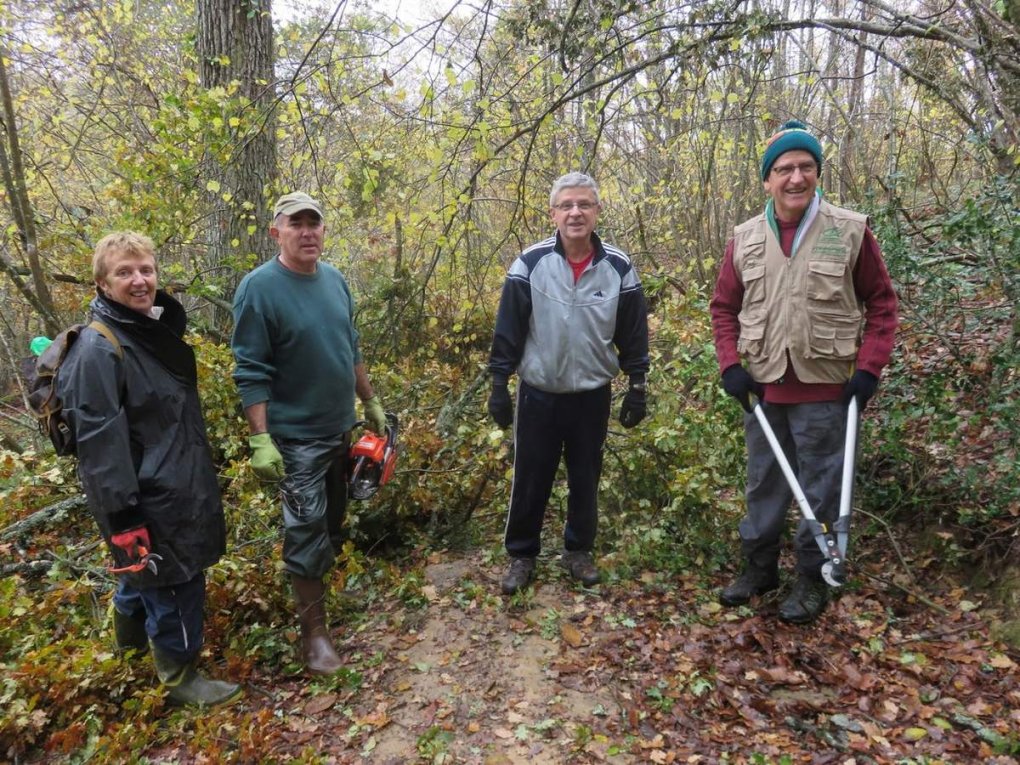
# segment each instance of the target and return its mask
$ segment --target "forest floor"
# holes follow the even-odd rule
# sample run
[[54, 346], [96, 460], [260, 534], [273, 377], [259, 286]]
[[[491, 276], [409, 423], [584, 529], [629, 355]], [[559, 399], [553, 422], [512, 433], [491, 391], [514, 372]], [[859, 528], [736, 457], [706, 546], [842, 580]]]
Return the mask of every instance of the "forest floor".
[[[587, 590], [570, 581], [553, 556], [541, 559], [534, 588], [509, 600], [497, 594], [503, 562], [489, 563], [480, 555], [434, 555], [424, 566], [426, 606], [381, 603], [353, 630], [334, 623], [334, 634], [352, 669], [346, 683], [313, 681], [257, 667], [246, 673], [247, 696], [230, 708], [203, 713], [202, 727], [220, 725], [222, 743], [234, 760], [357, 763], [683, 763], [1017, 763], [1020, 752], [1020, 657], [989, 637], [990, 610], [962, 588], [921, 568], [913, 572], [924, 585], [886, 580], [884, 565], [863, 563], [814, 626], [785, 626], [775, 614], [784, 589], [739, 609], [721, 609], [714, 600], [720, 581], [707, 581], [702, 571], [679, 577], [649, 571], [624, 581], [616, 579]], [[144, 753], [150, 762], [215, 762], [179, 741], [166, 741]]]

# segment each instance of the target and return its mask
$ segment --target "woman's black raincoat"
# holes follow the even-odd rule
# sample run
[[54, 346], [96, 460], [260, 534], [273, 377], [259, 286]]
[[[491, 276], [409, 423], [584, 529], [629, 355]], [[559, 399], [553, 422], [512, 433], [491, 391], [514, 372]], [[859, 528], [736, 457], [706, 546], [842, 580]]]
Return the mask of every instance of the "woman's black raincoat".
[[[78, 473], [92, 513], [107, 543], [112, 534], [142, 525], [148, 528], [154, 553], [161, 555], [156, 576], [149, 571], [126, 575], [134, 587], [168, 586], [186, 582], [217, 561], [225, 549], [225, 523], [216, 475], [199, 402], [194, 352], [182, 339], [187, 315], [179, 302], [160, 290], [154, 303], [165, 310], [158, 321], [99, 295], [91, 302], [92, 317], [111, 328], [122, 345], [122, 359], [107, 339], [95, 329], [85, 328], [59, 370], [57, 386], [65, 417], [75, 436], [79, 461]], [[118, 551], [117, 564], [124, 565], [123, 554]]]

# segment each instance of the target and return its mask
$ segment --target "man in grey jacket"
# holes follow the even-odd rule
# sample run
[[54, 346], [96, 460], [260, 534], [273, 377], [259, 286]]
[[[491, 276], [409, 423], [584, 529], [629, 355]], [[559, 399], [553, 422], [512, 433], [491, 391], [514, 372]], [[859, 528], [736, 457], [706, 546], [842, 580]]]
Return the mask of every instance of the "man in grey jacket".
[[569, 490], [562, 565], [587, 587], [598, 583], [601, 579], [592, 557], [597, 527], [597, 491], [610, 412], [611, 382], [621, 370], [629, 376], [629, 387], [620, 409], [620, 422], [625, 428], [635, 427], [646, 415], [645, 380], [649, 364], [647, 306], [636, 271], [623, 251], [604, 243], [594, 231], [601, 207], [598, 187], [591, 177], [574, 171], [555, 180], [550, 195], [550, 211], [556, 234], [529, 247], [515, 260], [507, 274], [498, 311], [489, 365], [494, 383], [487, 408], [496, 423], [505, 429], [515, 421], [507, 379], [516, 371], [520, 379], [515, 430], [514, 476], [504, 542], [512, 563], [502, 581], [502, 592], [510, 595], [527, 586], [533, 577], [546, 506], [561, 456], [565, 459]]

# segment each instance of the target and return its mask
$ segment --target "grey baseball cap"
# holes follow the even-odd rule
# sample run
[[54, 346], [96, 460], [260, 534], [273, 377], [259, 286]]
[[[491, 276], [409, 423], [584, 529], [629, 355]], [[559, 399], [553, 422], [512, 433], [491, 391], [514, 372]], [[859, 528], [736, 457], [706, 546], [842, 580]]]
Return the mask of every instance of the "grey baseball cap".
[[298, 191], [285, 194], [279, 198], [274, 207], [273, 219], [282, 214], [290, 216], [305, 210], [309, 210], [318, 214], [320, 218], [324, 218], [323, 212], [319, 203], [306, 193]]

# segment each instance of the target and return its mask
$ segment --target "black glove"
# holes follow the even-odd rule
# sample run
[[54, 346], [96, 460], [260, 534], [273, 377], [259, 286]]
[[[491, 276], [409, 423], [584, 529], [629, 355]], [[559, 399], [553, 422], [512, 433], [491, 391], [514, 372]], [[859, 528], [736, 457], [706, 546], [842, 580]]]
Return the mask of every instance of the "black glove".
[[856, 396], [858, 401], [859, 409], [863, 412], [869, 400], [876, 392], [878, 385], [878, 378], [871, 373], [858, 369], [843, 387], [842, 403], [848, 406], [852, 397]]
[[494, 380], [488, 403], [488, 410], [491, 417], [500, 428], [507, 428], [513, 423], [513, 405], [506, 382]]
[[643, 377], [636, 376], [631, 378], [629, 388], [622, 402], [619, 414], [619, 421], [626, 428], [633, 428], [643, 420], [647, 413], [645, 382]]
[[751, 413], [752, 409], [749, 394], [753, 393], [760, 398], [764, 395], [764, 386], [754, 380], [752, 376], [739, 364], [733, 364], [724, 371], [722, 375], [724, 389], [726, 393], [736, 398], [746, 412]]

